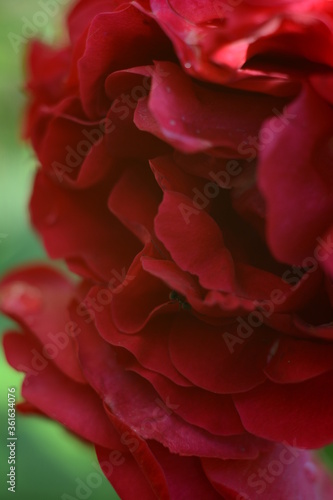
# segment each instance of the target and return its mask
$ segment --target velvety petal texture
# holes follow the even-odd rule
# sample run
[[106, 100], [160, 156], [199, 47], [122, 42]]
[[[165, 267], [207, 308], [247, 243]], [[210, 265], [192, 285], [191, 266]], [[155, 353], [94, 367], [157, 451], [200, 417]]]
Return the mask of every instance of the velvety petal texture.
[[4, 349], [10, 366], [25, 373], [19, 410], [51, 417], [94, 445], [101, 468], [122, 500], [231, 500], [331, 500], [333, 482], [312, 452], [333, 442], [333, 231], [333, 96], [333, 2], [306, 0], [221, 0], [78, 0], [67, 17], [68, 36], [59, 47], [32, 41], [27, 55], [27, 105], [23, 133], [34, 149], [38, 163], [30, 204], [31, 221], [51, 258], [63, 260], [76, 276], [76, 282], [43, 264], [10, 271], [0, 282], [0, 309], [20, 326], [4, 335]]

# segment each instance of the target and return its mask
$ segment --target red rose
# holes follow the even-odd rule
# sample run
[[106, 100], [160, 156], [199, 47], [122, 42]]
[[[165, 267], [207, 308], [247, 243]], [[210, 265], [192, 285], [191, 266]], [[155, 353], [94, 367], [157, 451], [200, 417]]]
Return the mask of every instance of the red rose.
[[194, 77], [212, 82], [227, 84], [237, 88], [243, 88], [281, 95], [288, 95], [294, 92], [302, 76], [306, 75], [309, 69], [313, 71], [322, 69], [321, 65], [333, 66], [332, 47], [333, 43], [332, 30], [333, 26], [332, 21], [333, 9], [329, 2], [313, 0], [273, 0], [218, 0], [214, 1], [150, 0], [150, 9], [154, 17], [173, 42], [178, 56], [187, 71]]
[[[68, 341], [63, 352], [73, 360], [73, 374], [57, 355], [53, 363], [83, 391], [75, 406], [85, 408], [90, 421], [101, 421], [98, 437], [71, 409], [59, 408], [57, 398], [38, 408], [105, 449], [97, 448], [101, 460], [113, 449], [127, 454], [126, 468], [133, 473], [136, 495], [146, 499], [147, 482], [136, 469], [138, 461], [157, 498], [180, 498], [176, 488], [186, 487], [188, 497], [237, 498], [242, 491], [253, 498], [252, 486], [234, 478], [255, 471], [260, 464], [269, 462], [287, 446], [312, 449], [333, 442], [333, 404], [329, 397], [333, 373], [331, 256], [330, 128], [331, 118], [332, 12], [326, 2], [224, 2], [165, 2], [153, 2], [79, 1], [69, 16], [70, 44], [56, 51], [36, 42], [30, 49], [28, 90], [31, 96], [25, 129], [40, 161], [31, 202], [32, 219], [51, 257], [65, 259], [70, 269], [85, 279], [76, 291], [71, 290], [59, 308], [35, 319], [34, 324], [46, 322], [55, 326], [73, 321], [79, 330], [74, 349]], [[25, 397], [35, 407], [39, 390], [61, 391], [65, 376], [44, 371], [33, 379], [30, 375]], [[29, 368], [29, 352], [38, 346], [27, 331], [26, 337], [7, 341], [8, 358], [17, 369], [25, 361]], [[302, 459], [295, 465], [299, 479], [291, 496], [288, 475], [270, 485], [269, 499], [292, 497], [306, 486]], [[40, 269], [42, 283], [24, 272], [21, 280], [31, 285], [54, 288], [56, 296], [59, 277]], [[121, 470], [109, 478], [124, 498], [134, 497]], [[12, 287], [2, 289], [4, 309], [16, 317], [17, 303], [9, 307]], [[129, 443], [118, 443], [125, 431], [140, 443], [134, 453]], [[198, 470], [198, 486], [190, 485], [185, 477]], [[23, 344], [17, 363], [10, 342]], [[34, 332], [45, 347], [45, 333]], [[156, 400], [163, 406], [166, 414], [157, 413]], [[49, 309], [53, 300], [42, 291]], [[67, 340], [74, 332], [64, 332]]]
[[[333, 153], [332, 131], [333, 119], [332, 102], [324, 100], [320, 94], [325, 96], [332, 83], [331, 77], [321, 77], [317, 75], [312, 79], [313, 85], [308, 85], [297, 99], [289, 105], [288, 112], [295, 117], [274, 142], [268, 145], [263, 152], [259, 166], [259, 175], [260, 185], [267, 202], [268, 240], [273, 252], [278, 259], [301, 266], [311, 265], [311, 258], [318, 261], [333, 275], [332, 217], [333, 201], [332, 193], [333, 179], [331, 168]], [[281, 160], [281, 151], [288, 151], [288, 155]], [[288, 218], [288, 224], [283, 223]]]
[[[120, 345], [112, 346], [101, 338], [93, 325], [89, 325], [77, 316], [75, 308], [84, 287], [75, 288], [69, 281], [56, 272], [46, 267], [19, 268], [1, 282], [1, 307], [4, 312], [20, 323], [22, 333], [11, 331], [5, 335], [4, 344], [8, 361], [14, 368], [26, 373], [22, 391], [25, 402], [20, 405], [21, 412], [38, 412], [59, 421], [70, 430], [94, 444], [102, 469], [122, 499], [211, 499], [227, 498], [240, 500], [255, 498], [263, 493], [269, 499], [300, 498], [307, 500], [331, 498], [333, 487], [327, 475], [311, 454], [284, 443], [280, 445], [256, 439], [247, 434], [233, 436], [229, 434], [241, 431], [241, 424], [227, 398], [214, 401], [213, 396], [192, 386], [169, 366], [165, 358], [162, 366], [174, 380], [177, 376], [181, 388], [165, 377], [146, 367], [149, 356], [143, 351], [138, 360]], [[132, 345], [139, 344], [136, 337], [131, 335]]]

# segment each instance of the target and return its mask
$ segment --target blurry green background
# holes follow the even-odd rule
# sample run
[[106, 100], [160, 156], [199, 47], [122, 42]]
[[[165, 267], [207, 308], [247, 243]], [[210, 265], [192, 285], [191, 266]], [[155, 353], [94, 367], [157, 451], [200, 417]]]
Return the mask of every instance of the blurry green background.
[[[46, 255], [39, 241], [30, 228], [27, 210], [27, 205], [36, 166], [36, 162], [30, 149], [20, 141], [20, 127], [24, 102], [22, 83], [24, 79], [23, 60], [26, 43], [21, 43], [18, 55], [14, 50], [8, 37], [9, 32], [21, 35], [25, 17], [31, 20], [37, 11], [41, 10], [38, 0], [1, 0], [0, 9], [0, 172], [0, 275], [18, 264], [34, 260], [47, 260]], [[97, 463], [93, 449], [79, 441], [54, 422], [38, 417], [23, 417], [17, 414], [16, 483], [16, 500], [41, 499], [50, 500], [61, 499], [65, 493], [75, 498], [76, 480], [78, 478], [85, 482], [89, 474], [97, 470], [91, 465]], [[12, 498], [13, 494], [7, 491], [6, 476], [8, 471], [6, 442], [7, 432], [7, 388], [14, 386], [19, 394], [22, 376], [8, 366], [1, 349], [0, 381], [0, 425], [0, 468], [1, 472], [0, 487], [0, 496], [2, 500]], [[51, 41], [61, 33], [61, 22], [65, 8], [59, 6], [59, 14], [51, 17], [45, 26], [38, 29], [38, 36]], [[86, 497], [97, 500], [118, 498], [107, 481], [103, 478], [102, 484]], [[333, 448], [329, 447], [321, 453], [333, 471]], [[0, 317], [0, 331], [2, 332], [12, 323], [4, 317]]]
[[[32, 20], [35, 13], [42, 10], [38, 0], [1, 0], [0, 13], [0, 147], [0, 275], [19, 264], [34, 260], [47, 259], [41, 244], [29, 226], [27, 206], [36, 164], [33, 154], [28, 147], [20, 141], [20, 128], [24, 103], [23, 84], [23, 59], [26, 46], [25, 42], [19, 45], [19, 53], [15, 52], [8, 37], [9, 32], [21, 36], [25, 17]], [[97, 471], [91, 464], [97, 464], [94, 450], [67, 432], [59, 425], [49, 420], [38, 417], [24, 417], [17, 414], [16, 483], [15, 500], [41, 499], [46, 500], [61, 499], [64, 492], [76, 498], [75, 490], [77, 485], [76, 478], [80, 478], [84, 483], [89, 474]], [[22, 376], [7, 365], [1, 348], [0, 378], [1, 382], [0, 393], [0, 472], [0, 496], [2, 500], [13, 498], [13, 494], [7, 490], [6, 475], [10, 470], [7, 463], [8, 451], [6, 447], [7, 429], [7, 387], [15, 387], [19, 396]], [[51, 40], [59, 34], [65, 8], [59, 5], [59, 14], [50, 17], [45, 26], [38, 28], [37, 36]], [[118, 498], [104, 476], [102, 484], [86, 497], [97, 500]], [[2, 333], [12, 323], [4, 317], [0, 317], [0, 329]]]

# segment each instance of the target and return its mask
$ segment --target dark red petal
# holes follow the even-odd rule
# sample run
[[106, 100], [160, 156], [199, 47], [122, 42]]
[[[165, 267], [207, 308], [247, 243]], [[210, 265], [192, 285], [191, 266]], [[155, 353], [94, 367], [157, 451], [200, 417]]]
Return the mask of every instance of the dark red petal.
[[234, 294], [230, 294], [213, 291], [208, 293], [200, 286], [196, 277], [180, 269], [174, 262], [167, 260], [160, 260], [147, 257], [142, 257], [142, 264], [143, 268], [154, 276], [160, 279], [172, 289], [181, 294], [191, 306], [194, 314], [198, 313], [203, 320], [208, 321], [213, 318], [217, 317], [234, 317], [238, 314], [244, 314], [244, 312], [251, 311], [256, 307], [254, 300], [248, 300], [242, 296], [246, 295], [241, 292], [242, 297]]
[[27, 373], [22, 388], [22, 396], [31, 404], [51, 418], [58, 421], [73, 432], [86, 439], [100, 445], [118, 449], [123, 448], [114, 430], [105, 413], [102, 403], [94, 391], [88, 386], [77, 383], [69, 379], [48, 362], [42, 363], [42, 355], [37, 345], [32, 344], [27, 337], [19, 334], [10, 334], [5, 336], [4, 343], [5, 352], [9, 363], [16, 369]]
[[[175, 64], [167, 63], [159, 63], [154, 72], [148, 106], [153, 119], [149, 120], [143, 118], [148, 114], [146, 101], [140, 101], [135, 118], [136, 125], [141, 129], [155, 134], [176, 148], [186, 153], [194, 153], [218, 147], [224, 156], [241, 157], [239, 147], [245, 140], [245, 145], [250, 136], [257, 135], [262, 121], [270, 116], [274, 107], [281, 107], [281, 103], [277, 99], [262, 95], [226, 90], [222, 92], [217, 92], [194, 84], [188, 76]], [[251, 109], [251, 113], [244, 113], [244, 109]]]
[[299, 339], [294, 339], [283, 335], [279, 340], [273, 356], [271, 360], [265, 369], [268, 378], [274, 382], [283, 384], [301, 382], [312, 378], [327, 372], [333, 369], [333, 344], [312, 342]]
[[193, 298], [200, 299], [204, 294], [196, 279], [188, 273], [181, 270], [173, 261], [167, 260], [160, 260], [149, 257], [142, 257], [141, 261], [143, 269], [152, 275], [162, 280], [170, 289], [178, 292], [186, 298], [190, 303]]
[[[205, 186], [205, 182], [191, 173], [184, 172], [184, 170], [180, 167], [175, 159], [176, 153], [172, 155], [159, 157], [150, 161], [150, 165], [158, 184], [163, 191], [175, 191], [184, 194], [192, 199], [197, 191], [193, 191], [194, 188], [202, 192]], [[188, 156], [189, 162], [193, 155]]]
[[190, 380], [194, 385], [219, 394], [224, 394], [247, 391], [263, 382], [266, 378], [263, 371], [266, 364], [270, 349], [277, 336], [271, 333], [265, 328], [254, 329], [250, 327], [239, 337], [238, 331], [244, 332], [240, 326], [235, 324], [213, 327], [188, 316], [184, 316], [175, 321], [170, 336], [170, 353], [172, 361], [179, 372]]
[[89, 190], [72, 191], [61, 189], [50, 181], [40, 170], [36, 177], [33, 195], [31, 201], [32, 222], [43, 238], [45, 246], [52, 258], [65, 258], [70, 263], [72, 259], [81, 261], [85, 269], [84, 275], [106, 281], [112, 278], [111, 271], [116, 269], [119, 273], [123, 268], [127, 268], [141, 246], [139, 242], [109, 211], [107, 205], [107, 198], [109, 190], [107, 183], [103, 188], [99, 186]]
[[[68, 47], [61, 49], [52, 47], [37, 40], [34, 40], [29, 44], [28, 53], [27, 69], [28, 75], [26, 86], [27, 90], [32, 94], [38, 105], [55, 103], [63, 96], [64, 88], [63, 84], [65, 75], [68, 70], [70, 61], [70, 48]], [[33, 127], [29, 127], [29, 122], [26, 122], [25, 137], [28, 137], [34, 133]]]
[[[146, 244], [150, 239], [149, 236], [153, 234], [154, 222], [154, 217], [157, 212], [159, 204], [161, 200], [161, 193], [149, 168], [138, 168], [138, 166], [132, 166], [125, 170], [121, 177], [114, 187], [109, 198], [108, 205], [112, 213], [130, 230]], [[126, 203], [123, 202], [126, 198]]]
[[123, 3], [122, 0], [79, 0], [69, 13], [67, 23], [72, 43], [73, 45], [98, 13], [112, 12]]
[[[199, 210], [194, 207], [192, 200], [178, 193], [166, 191], [155, 220], [155, 228], [157, 236], [164, 244], [180, 268], [198, 276], [200, 284], [205, 288], [230, 292], [234, 287], [234, 274], [232, 257], [225, 246], [220, 229], [211, 217], [203, 210]], [[190, 221], [186, 221], [182, 214], [180, 208], [183, 204], [192, 208], [195, 212]]]
[[26, 402], [28, 401], [24, 401], [16, 404], [16, 408], [19, 412], [24, 414], [41, 415], [45, 417], [45, 414], [30, 403]]
[[[77, 337], [79, 352], [79, 358], [88, 381], [101, 396], [115, 417], [133, 429], [144, 439], [155, 439], [168, 448], [171, 452], [189, 456], [193, 455], [226, 458], [255, 457], [264, 443], [249, 435], [218, 437], [186, 422], [176, 414], [163, 411], [157, 403], [158, 395], [149, 382], [135, 374], [127, 371], [117, 362], [117, 351], [97, 336], [94, 330], [81, 322], [82, 333]], [[98, 369], [96, 369], [96, 360], [98, 360]]]
[[[140, 498], [147, 500], [157, 500], [157, 498], [168, 500], [170, 496], [166, 496], [164, 491], [163, 496], [157, 497], [151, 486], [149, 479], [144, 474], [140, 466], [132, 454], [128, 451], [120, 453], [114, 451], [100, 446], [96, 446], [96, 451], [99, 463], [105, 475], [119, 496], [123, 500], [136, 500]], [[132, 446], [132, 449], [136, 448], [136, 444], [143, 442], [137, 437], [131, 437], [130, 431], [125, 431], [124, 436]]]
[[313, 449], [327, 445], [333, 441], [333, 399], [327, 396], [327, 389], [333, 382], [333, 372], [331, 371], [312, 379], [298, 384], [275, 384], [269, 381], [253, 390], [246, 393], [235, 395], [234, 400], [243, 424], [248, 431], [258, 436], [280, 442], [285, 441], [295, 446]]
[[88, 115], [92, 117], [104, 114], [110, 104], [105, 94], [104, 83], [107, 75], [114, 71], [140, 65], [151, 64], [155, 58], [162, 57], [171, 53], [170, 43], [153, 20], [145, 15], [133, 6], [124, 4], [122, 9], [111, 13], [100, 13], [92, 21], [89, 27], [84, 55], [78, 62], [78, 70], [80, 86], [80, 90], [83, 106]]
[[324, 475], [314, 461], [311, 453], [284, 445], [275, 445], [269, 453], [263, 454], [254, 460], [221, 461], [212, 459], [202, 459], [202, 464], [208, 478], [220, 494], [231, 500], [249, 500], [262, 498], [273, 500], [297, 499], [302, 500], [329, 500], [328, 485], [324, 497], [319, 494], [325, 480]]
[[333, 327], [332, 323], [325, 324], [319, 325], [313, 325], [306, 322], [296, 316], [292, 318], [293, 320], [293, 324], [297, 329], [299, 333], [299, 336], [305, 337], [308, 339], [315, 339], [317, 340], [320, 339], [333, 341]]
[[168, 490], [164, 474], [160, 466], [150, 449], [148, 443], [139, 436], [137, 432], [129, 427], [116, 417], [112, 413], [106, 404], [105, 406], [108, 416], [121, 437], [121, 441], [127, 446], [132, 455], [149, 484], [152, 489], [158, 498], [165, 499], [169, 498]]
[[[109, 343], [117, 347], [123, 347], [135, 356], [139, 363], [150, 370], [155, 371], [164, 375], [177, 384], [187, 386], [191, 383], [176, 370], [171, 361], [168, 348], [169, 344], [168, 340], [173, 318], [165, 316], [154, 318], [138, 333], [129, 335], [118, 330], [114, 324], [110, 312], [109, 308], [104, 308], [100, 313], [96, 312], [95, 317], [95, 322], [100, 335]], [[98, 295], [98, 289], [93, 289], [88, 296], [92, 298]]]
[[108, 136], [103, 132], [110, 130], [105, 125], [104, 121], [89, 122], [84, 115], [78, 98], [70, 98], [61, 102], [57, 109], [48, 110], [49, 122], [41, 143], [36, 147], [39, 159], [43, 168], [54, 181], [60, 185], [68, 185], [75, 188], [84, 188], [94, 184], [99, 181], [111, 171], [116, 169], [114, 157], [110, 155], [107, 146]]
[[124, 285], [115, 294], [111, 303], [112, 320], [119, 330], [126, 333], [135, 333], [142, 329], [155, 314], [177, 310], [178, 304], [171, 304], [169, 297], [170, 290], [164, 283], [152, 276], [143, 269], [141, 261], [142, 256], [147, 255], [151, 255], [151, 249], [148, 245], [134, 260], [126, 276]]
[[331, 225], [328, 230], [319, 241], [319, 245], [317, 247], [317, 258], [329, 276], [333, 279], [333, 226]]
[[66, 278], [56, 271], [48, 267], [40, 265], [17, 269], [9, 274], [0, 282], [0, 307], [3, 312], [32, 332], [42, 345], [46, 354], [49, 353], [53, 362], [63, 373], [77, 382], [85, 382], [77, 359], [72, 339], [77, 333], [76, 325], [71, 321], [67, 308], [74, 296], [75, 289], [73, 284]]
[[216, 492], [207, 479], [202, 469], [200, 461], [197, 457], [183, 457], [176, 454], [172, 454], [165, 448], [155, 442], [150, 442], [150, 448], [158, 461], [164, 472], [168, 484], [170, 500], [190, 499], [193, 500], [216, 500], [221, 499], [220, 495]]
[[333, 104], [332, 95], [333, 81], [333, 77], [331, 73], [322, 73], [312, 75], [309, 79], [312, 86], [320, 96], [327, 100], [331, 104]]
[[[114, 157], [121, 158], [147, 159], [156, 157], [171, 151], [170, 146], [153, 135], [147, 132], [139, 130], [134, 122], [135, 111], [137, 104], [149, 94], [151, 74], [153, 70], [154, 66], [145, 66], [119, 71], [111, 73], [107, 78], [105, 84], [105, 91], [112, 104], [108, 112], [106, 121], [109, 123], [109, 134], [107, 135], [108, 147], [110, 155]], [[128, 144], [132, 145], [128, 149]]]
[[267, 203], [268, 241], [271, 249], [276, 258], [285, 262], [310, 267], [306, 259], [313, 256], [314, 249], [320, 236], [331, 224], [333, 207], [332, 188], [333, 179], [331, 170], [332, 150], [330, 145], [333, 114], [332, 108], [308, 87], [301, 94], [288, 108], [283, 119], [266, 122], [267, 127], [272, 129], [274, 123], [281, 129], [263, 149], [260, 155], [259, 166], [259, 184]]
[[179, 386], [157, 373], [144, 369], [138, 362], [126, 364], [128, 368], [150, 381], [153, 386], [163, 400], [162, 406], [165, 405], [166, 411], [173, 411], [180, 416], [186, 421], [194, 425], [204, 429], [213, 434], [224, 436], [240, 434], [245, 431], [230, 395], [227, 396], [214, 394], [196, 387], [183, 387]]

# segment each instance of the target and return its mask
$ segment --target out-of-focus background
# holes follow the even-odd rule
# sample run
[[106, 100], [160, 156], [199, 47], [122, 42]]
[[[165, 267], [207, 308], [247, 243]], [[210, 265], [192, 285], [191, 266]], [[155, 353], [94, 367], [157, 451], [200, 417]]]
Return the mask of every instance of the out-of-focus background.
[[[72, 1], [24, 0], [2, 0], [0, 4], [0, 262], [0, 276], [16, 265], [38, 260], [48, 260], [39, 240], [30, 227], [27, 207], [36, 165], [32, 151], [20, 139], [20, 128], [25, 97], [23, 92], [24, 70], [23, 61], [28, 39], [24, 34], [30, 30], [24, 26], [35, 26], [36, 32], [35, 36], [51, 41], [60, 36], [64, 12]], [[6, 475], [9, 471], [8, 458], [8, 450], [6, 446], [7, 430], [7, 387], [15, 387], [18, 396], [23, 376], [9, 367], [1, 348], [0, 358], [0, 499], [5, 500], [14, 498], [18, 500], [44, 500], [105, 499], [112, 500], [118, 498], [100, 471], [100, 480], [89, 481], [91, 473], [98, 473], [99, 467], [93, 449], [69, 433], [56, 423], [41, 417], [16, 415], [16, 425], [17, 444], [16, 451], [16, 494], [9, 492]], [[2, 316], [0, 320], [0, 330], [1, 334], [14, 324]], [[53, 14], [48, 13], [41, 5], [53, 4]], [[37, 12], [45, 12], [40, 17]], [[82, 489], [76, 490], [80, 483]]]

